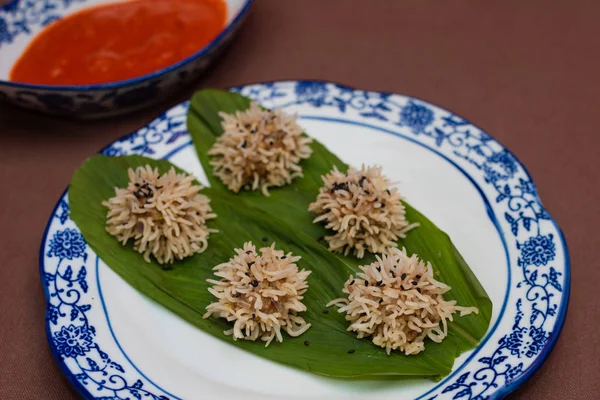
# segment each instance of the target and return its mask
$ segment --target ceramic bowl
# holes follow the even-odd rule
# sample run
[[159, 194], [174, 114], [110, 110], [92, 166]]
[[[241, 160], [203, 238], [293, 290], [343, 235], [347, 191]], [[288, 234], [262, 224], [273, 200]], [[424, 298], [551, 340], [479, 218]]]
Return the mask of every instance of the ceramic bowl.
[[50, 114], [55, 114], [80, 118], [97, 118], [126, 113], [149, 105], [158, 101], [166, 95], [187, 86], [204, 72], [233, 37], [247, 15], [253, 0], [225, 0], [228, 9], [225, 29], [212, 42], [184, 60], [154, 72], [127, 80], [102, 84], [67, 86], [36, 85], [9, 81], [9, 74], [14, 64], [33, 39], [47, 24], [76, 12], [87, 7], [114, 2], [117, 0], [13, 0], [0, 8], [0, 98], [22, 107]]

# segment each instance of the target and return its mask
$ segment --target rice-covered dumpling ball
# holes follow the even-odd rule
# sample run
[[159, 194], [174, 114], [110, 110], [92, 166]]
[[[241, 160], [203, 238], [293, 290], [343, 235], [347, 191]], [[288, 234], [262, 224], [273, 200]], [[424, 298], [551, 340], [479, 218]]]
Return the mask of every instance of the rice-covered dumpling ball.
[[282, 331], [293, 337], [299, 336], [311, 327], [298, 313], [308, 310], [302, 302], [303, 295], [308, 289], [307, 278], [311, 271], [299, 270], [297, 264], [301, 257], [275, 249], [275, 244], [262, 248], [257, 253], [255, 245], [248, 241], [242, 248], [235, 249], [235, 256], [228, 261], [213, 268], [219, 280], [209, 279], [208, 282], [214, 285], [208, 290], [218, 299], [206, 307], [207, 311], [204, 318], [214, 315], [233, 323], [233, 327], [223, 333], [232, 336], [234, 340], [242, 339], [255, 341], [259, 339], [265, 342], [267, 347], [275, 338], [279, 343], [283, 341]]
[[436, 280], [431, 264], [426, 264], [415, 255], [409, 257], [404, 249], [391, 248], [388, 256], [384, 255], [371, 264], [358, 267], [362, 272], [350, 277], [344, 285], [343, 291], [348, 297], [334, 300], [327, 305], [338, 304], [340, 307], [338, 311], [346, 314], [346, 319], [350, 324], [348, 330], [356, 332], [358, 338], [370, 337], [375, 344], [386, 349], [389, 355], [394, 349], [403, 352], [407, 355], [417, 354], [424, 350], [426, 338], [438, 343], [444, 340], [448, 332], [448, 321], [452, 321], [454, 313], [459, 312], [461, 316], [478, 312], [477, 307], [464, 307], [456, 305], [456, 300], [445, 300], [444, 296], [451, 288], [445, 284]]
[[253, 101], [246, 111], [238, 111], [234, 114], [227, 114], [221, 111], [223, 133], [217, 139], [215, 143], [208, 153], [211, 157], [210, 164], [213, 168], [213, 174], [219, 178], [230, 190], [237, 193], [241, 190], [261, 190], [265, 196], [269, 196], [268, 188], [273, 187], [279, 187], [291, 183], [293, 179], [302, 176], [301, 160], [311, 157], [312, 151], [309, 145], [313, 140], [302, 133], [303, 129], [297, 124], [295, 116], [288, 115], [280, 110], [264, 110]]
[[380, 167], [367, 167], [363, 166], [360, 170], [350, 167], [346, 174], [335, 168], [322, 178], [324, 185], [320, 188], [316, 201], [309, 205], [309, 210], [317, 214], [314, 223], [324, 222], [327, 229], [334, 232], [325, 238], [329, 245], [329, 250], [333, 252], [342, 252], [347, 255], [352, 251], [358, 258], [362, 258], [367, 250], [372, 253], [386, 253], [390, 247], [397, 247], [398, 238], [405, 238], [405, 233], [419, 225], [409, 223], [406, 219], [405, 207], [402, 202], [402, 198], [397, 189], [391, 185], [387, 177], [383, 175]]
[[210, 206], [208, 197], [198, 192], [203, 188], [194, 184], [194, 177], [183, 173], [177, 173], [173, 167], [166, 174], [160, 174], [157, 168], [153, 169], [148, 165], [128, 170], [129, 182], [127, 188], [115, 188], [115, 196], [101, 203], [108, 208], [106, 226], [107, 231], [125, 245], [131, 238], [134, 250], [143, 254], [146, 261], [150, 263], [150, 256], [154, 257], [160, 264], [168, 264], [206, 250], [210, 233], [215, 231], [207, 227], [206, 222], [216, 217]]

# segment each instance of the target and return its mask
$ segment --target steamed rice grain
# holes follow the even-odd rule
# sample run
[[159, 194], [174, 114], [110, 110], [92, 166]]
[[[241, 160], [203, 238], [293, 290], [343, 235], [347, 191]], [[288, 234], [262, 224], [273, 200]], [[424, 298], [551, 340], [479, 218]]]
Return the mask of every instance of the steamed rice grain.
[[405, 249], [390, 248], [389, 255], [377, 256], [377, 261], [360, 267], [361, 272], [346, 281], [343, 291], [349, 297], [332, 300], [327, 306], [336, 305], [339, 312], [347, 314], [345, 318], [350, 324], [348, 330], [356, 333], [358, 338], [370, 337], [374, 344], [384, 348], [389, 355], [395, 349], [408, 355], [418, 354], [425, 349], [425, 338], [440, 343], [448, 334], [447, 320], [452, 321], [454, 313], [459, 312], [461, 316], [479, 312], [476, 307], [459, 307], [454, 300], [446, 301], [443, 296], [451, 289], [447, 285], [434, 279], [434, 274], [431, 265], [418, 259], [417, 255], [408, 256]]
[[192, 185], [195, 177], [177, 172], [172, 167], [168, 173], [161, 175], [158, 170], [147, 165], [128, 170], [129, 182], [127, 188], [115, 188], [115, 196], [102, 204], [108, 208], [106, 226], [107, 232], [116, 237], [124, 246], [131, 239], [135, 250], [144, 255], [144, 259], [149, 263], [151, 255], [161, 264], [170, 263], [206, 250], [210, 233], [215, 231], [206, 227], [207, 221], [216, 217], [210, 206], [210, 201], [205, 195], [198, 193], [203, 187]]

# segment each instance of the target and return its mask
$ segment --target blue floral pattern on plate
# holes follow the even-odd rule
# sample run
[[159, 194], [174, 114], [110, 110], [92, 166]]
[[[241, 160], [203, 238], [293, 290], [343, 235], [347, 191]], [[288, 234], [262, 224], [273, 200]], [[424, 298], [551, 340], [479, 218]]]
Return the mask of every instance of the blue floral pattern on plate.
[[53, 256], [70, 260], [82, 256], [86, 258], [85, 250], [86, 244], [82, 236], [74, 229], [65, 229], [65, 230], [57, 232], [50, 241], [47, 256], [51, 257]]
[[53, 265], [53, 271], [43, 269], [42, 276], [46, 290], [47, 302], [46, 317], [48, 334], [52, 350], [71, 381], [86, 398], [97, 398], [118, 400], [134, 398], [141, 399], [166, 400], [170, 397], [145, 390], [143, 380], [137, 379], [131, 382], [123, 375], [127, 373], [120, 363], [110, 358], [97, 342], [97, 330], [90, 322], [87, 316], [92, 307], [94, 297], [89, 294], [87, 270], [88, 251], [87, 244], [77, 229], [67, 227], [73, 225], [72, 220], [63, 218], [61, 208], [69, 211], [66, 196], [57, 206], [55, 213], [58, 225], [51, 239], [46, 241], [45, 259], [42, 263], [42, 268]]
[[434, 112], [426, 106], [418, 104], [410, 100], [402, 109], [400, 113], [400, 118], [399, 125], [408, 126], [415, 133], [423, 132], [434, 120]]
[[[440, 152], [462, 166], [485, 192], [506, 234], [505, 239], [509, 244], [510, 268], [514, 277], [512, 286], [508, 288], [508, 307], [500, 319], [497, 329], [490, 331], [483, 344], [472, 352], [472, 356], [452, 374], [420, 398], [426, 399], [461, 399], [478, 400], [501, 397], [523, 382], [544, 360], [556, 340], [564, 319], [569, 289], [569, 263], [567, 249], [559, 229], [541, 204], [534, 184], [524, 168], [512, 154], [491, 137], [460, 117], [421, 100], [384, 93], [367, 92], [324, 82], [302, 81], [259, 84], [233, 89], [255, 99], [268, 107], [310, 106], [316, 112], [328, 112], [358, 121], [368, 121], [390, 129], [402, 129], [427, 146]], [[106, 334], [105, 320], [87, 320], [91, 307], [99, 307], [97, 299], [97, 282], [88, 276], [87, 271], [93, 269], [91, 253], [68, 214], [68, 199], [66, 193], [56, 206], [42, 243], [41, 266], [42, 277], [47, 291], [47, 327], [51, 346], [66, 374], [85, 397], [109, 399], [146, 398], [162, 400], [175, 397], [165, 392], [156, 384], [145, 378]], [[187, 101], [168, 111], [146, 127], [113, 143], [101, 152], [107, 155], [141, 154], [155, 158], [164, 158], [191, 143], [185, 127], [186, 113], [189, 106]], [[103, 329], [101, 341], [96, 327]]]

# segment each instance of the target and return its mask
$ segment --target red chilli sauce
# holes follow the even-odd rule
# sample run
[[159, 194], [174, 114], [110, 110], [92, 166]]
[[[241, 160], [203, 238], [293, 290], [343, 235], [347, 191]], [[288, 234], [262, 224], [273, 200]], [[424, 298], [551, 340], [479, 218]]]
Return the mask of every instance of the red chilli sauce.
[[10, 79], [17, 82], [47, 85], [76, 85], [97, 84], [124, 80], [150, 73], [178, 62], [198, 51], [212, 41], [225, 27], [227, 8], [224, 0], [132, 0], [87, 8], [50, 24], [33, 40], [12, 69]]

